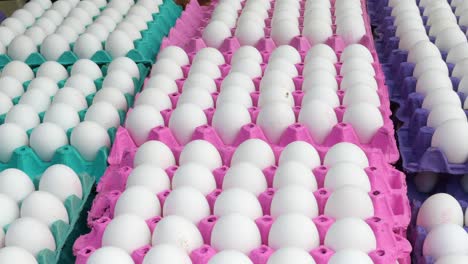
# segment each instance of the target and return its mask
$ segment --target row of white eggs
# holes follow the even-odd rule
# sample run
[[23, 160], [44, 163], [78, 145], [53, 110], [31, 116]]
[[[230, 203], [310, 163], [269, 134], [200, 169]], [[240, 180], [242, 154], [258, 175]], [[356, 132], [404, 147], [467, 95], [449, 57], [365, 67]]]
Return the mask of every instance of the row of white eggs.
[[[53, 13], [58, 16], [55, 23], [49, 21], [47, 17], [42, 18], [37, 21], [48, 20], [48, 30], [35, 26], [25, 30], [29, 24], [27, 18], [27, 11], [20, 12], [19, 18], [12, 17], [10, 20], [17, 19], [13, 22], [5, 21], [6, 25], [22, 25], [18, 22], [26, 23], [17, 36], [13, 39], [4, 39], [4, 48], [8, 47], [7, 54], [13, 59], [24, 60], [31, 54], [38, 51], [36, 46], [41, 45], [40, 53], [48, 60], [56, 60], [66, 51], [70, 50], [70, 43], [75, 42], [73, 51], [77, 54], [79, 58], [89, 58], [97, 51], [102, 49], [101, 42], [107, 40], [105, 49], [114, 57], [124, 56], [130, 50], [134, 47], [132, 41], [142, 37], [139, 31], [147, 29], [146, 22], [152, 20], [151, 12], [157, 4], [152, 1], [143, 1], [143, 3], [135, 5], [129, 12], [130, 6], [134, 4], [133, 1], [115, 0], [109, 3], [108, 8], [93, 22], [92, 17], [99, 15], [99, 9], [90, 1], [84, 1], [79, 3], [77, 7], [71, 10], [63, 10], [69, 16], [64, 19], [59, 12]], [[122, 16], [128, 12], [128, 14], [123, 20]], [[66, 5], [67, 1], [61, 0]], [[60, 28], [56, 28], [61, 24]]]
[[[417, 216], [416, 224], [424, 228], [428, 233], [423, 245], [423, 255], [432, 257], [436, 260], [443, 258], [453, 258], [453, 261], [457, 260], [459, 261], [468, 259], [468, 235], [462, 227], [468, 225], [468, 210], [463, 217], [463, 211], [459, 203], [455, 198], [448, 194], [442, 193], [438, 193], [427, 198], [421, 206]], [[440, 247], [441, 244], [446, 246]]]
[[[5, 235], [2, 228], [0, 228], [0, 248], [5, 247], [21, 247], [28, 251], [31, 255], [36, 256], [43, 249], [47, 248], [51, 250], [55, 250], [56, 246], [54, 237], [49, 229], [52, 224], [59, 220], [69, 224], [69, 216], [67, 210], [63, 204], [67, 198], [73, 195], [81, 199], [83, 195], [80, 179], [72, 169], [64, 165], [53, 165], [42, 174], [39, 184], [38, 190], [36, 191], [33, 183], [29, 177], [21, 170], [13, 169], [8, 169], [0, 172], [0, 206], [2, 210], [2, 214], [0, 218], [0, 227], [4, 227], [9, 225], [8, 230]], [[32, 243], [28, 243], [33, 232], [38, 240]]]
[[[196, 225], [181, 217], [173, 215], [162, 218], [157, 224], [152, 235], [145, 221], [136, 216], [127, 214], [114, 218], [106, 227], [102, 240], [102, 246], [118, 247], [130, 254], [138, 248], [151, 244], [155, 246], [168, 243], [178, 247], [187, 255], [203, 245], [203, 239]], [[235, 250], [247, 254], [251, 251], [261, 246], [260, 233], [254, 221], [244, 216], [236, 214], [230, 214], [219, 218], [215, 224], [211, 236], [211, 245], [216, 251], [229, 250]], [[310, 218], [297, 214], [284, 214], [275, 220], [270, 230], [268, 238], [268, 245], [275, 250], [292, 247], [307, 251], [313, 250], [320, 245], [319, 236], [316, 226]], [[376, 238], [372, 230], [366, 222], [357, 218], [343, 218], [335, 222], [325, 235], [324, 245], [335, 251], [350, 249], [360, 251], [366, 254], [376, 249]], [[342, 237], [350, 237], [344, 242]], [[174, 228], [178, 230], [177, 234], [173, 233]]]

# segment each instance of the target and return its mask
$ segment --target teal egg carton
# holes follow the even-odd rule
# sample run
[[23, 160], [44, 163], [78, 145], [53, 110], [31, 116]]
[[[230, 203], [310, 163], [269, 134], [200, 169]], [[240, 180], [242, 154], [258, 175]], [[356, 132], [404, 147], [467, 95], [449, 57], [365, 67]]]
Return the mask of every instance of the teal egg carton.
[[[81, 199], [74, 195], [69, 196], [64, 202], [69, 218], [69, 222], [68, 224], [61, 220], [55, 222], [49, 227], [54, 237], [56, 245], [56, 250], [54, 251], [47, 249], [40, 251], [37, 256], [37, 260], [39, 264], [63, 264], [74, 263], [75, 258], [72, 253], [72, 246], [77, 237], [90, 231], [86, 224], [86, 213], [90, 208], [95, 195], [94, 185], [96, 181], [94, 176], [82, 168], [76, 167], [72, 167], [77, 174], [81, 182], [83, 194], [82, 199]], [[33, 182], [37, 190], [43, 170], [31, 170], [25, 171]], [[4, 229], [5, 233], [8, 229], [7, 225]]]
[[[142, 38], [134, 41], [135, 48], [129, 51], [126, 56], [138, 63], [143, 63], [149, 65], [154, 63], [163, 38], [168, 35], [170, 29], [174, 26], [176, 21], [182, 12], [182, 8], [172, 0], [165, 0], [159, 7], [159, 13], [153, 14], [153, 21], [147, 22], [148, 29], [141, 31]], [[58, 58], [57, 62], [63, 65], [71, 65], [79, 59], [73, 51], [74, 42], [70, 46], [70, 51], [65, 52]], [[112, 61], [112, 57], [106, 50], [100, 50], [93, 55], [90, 59], [99, 64], [105, 64]], [[47, 61], [38, 51], [30, 55], [24, 62], [31, 67], [35, 67]], [[8, 55], [4, 54], [0, 56], [0, 69], [12, 60]], [[103, 47], [105, 47], [105, 42], [103, 42]]]
[[[133, 78], [135, 90], [134, 95], [141, 91], [144, 81], [150, 70], [149, 67], [141, 63], [137, 64], [140, 74], [139, 79]], [[106, 64], [100, 68], [104, 77], [94, 80], [97, 91], [101, 90], [104, 79], [107, 74], [107, 70], [108, 66]], [[135, 96], [127, 93], [124, 95], [126, 99], [128, 107], [129, 109], [134, 103]], [[89, 107], [92, 103], [95, 95], [95, 93], [87, 96], [86, 100]], [[119, 115], [121, 120], [121, 124], [123, 124], [125, 117], [126, 112], [122, 110], [119, 110]], [[83, 121], [87, 111], [87, 109], [78, 112], [81, 121]], [[64, 87], [66, 80], [60, 80], [57, 84], [60, 89]], [[0, 116], [0, 125], [4, 123], [6, 117], [6, 113], [1, 115]], [[23, 83], [24, 91], [27, 91], [30, 81]], [[12, 100], [14, 105], [18, 104], [21, 97], [17, 97]], [[39, 113], [38, 115], [42, 124], [45, 112]], [[66, 70], [70, 73], [72, 66], [68, 66]], [[37, 67], [32, 70], [36, 73], [38, 68]], [[53, 97], [50, 98], [53, 100]]]

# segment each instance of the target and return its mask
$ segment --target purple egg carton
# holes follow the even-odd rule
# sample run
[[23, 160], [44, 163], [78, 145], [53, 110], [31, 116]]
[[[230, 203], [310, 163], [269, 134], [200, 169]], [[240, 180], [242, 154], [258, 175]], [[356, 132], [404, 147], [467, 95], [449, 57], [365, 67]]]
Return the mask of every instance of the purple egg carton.
[[[407, 188], [404, 174], [388, 165], [384, 165], [384, 167], [380, 168], [372, 166], [365, 169], [369, 178], [372, 189], [369, 193], [374, 205], [375, 211], [375, 215], [385, 219], [401, 234], [405, 233], [410, 220], [410, 209], [407, 197]], [[112, 219], [115, 205], [120, 195], [125, 189], [127, 179], [132, 170], [132, 167], [124, 167], [110, 166], [97, 187], [98, 193], [88, 214], [88, 225], [93, 226], [94, 221], [103, 217], [108, 217]], [[262, 206], [263, 212], [266, 216], [270, 214], [270, 207], [275, 191], [273, 188], [273, 181], [277, 166], [272, 166], [267, 168], [263, 171], [267, 182], [268, 189], [258, 196], [259, 201]], [[324, 187], [325, 177], [328, 171], [327, 166], [319, 166], [313, 170], [319, 189], [314, 193], [318, 203], [320, 213], [324, 212], [325, 204], [331, 192]], [[216, 183], [218, 189], [215, 190], [206, 197], [212, 211], [216, 198], [220, 195], [224, 177], [228, 169], [226, 165], [214, 170], [213, 173]], [[177, 169], [177, 165], [167, 169], [166, 172], [171, 180]], [[162, 205], [165, 199], [171, 190], [157, 194]]]
[[[425, 256], [422, 255], [424, 241], [428, 233], [425, 228], [416, 224], [417, 215], [422, 204], [429, 196], [439, 191], [448, 193], [456, 198], [459, 202], [464, 212], [468, 206], [468, 194], [462, 188], [459, 182], [459, 178], [456, 178], [450, 175], [440, 182], [436, 188], [436, 191], [431, 192], [430, 194], [418, 192], [415, 188], [414, 185], [409, 183], [409, 194], [411, 201], [412, 219], [407, 234], [409, 240], [413, 246], [413, 250], [412, 257], [413, 263], [420, 264], [435, 264], [435, 259], [431, 257]], [[468, 233], [468, 226], [464, 226], [464, 228]], [[441, 176], [447, 176], [446, 174]]]
[[[366, 220], [366, 221], [374, 232], [377, 243], [377, 249], [369, 253], [375, 264], [383, 264], [394, 263], [398, 260], [402, 264], [411, 264], [410, 259], [411, 245], [403, 236], [394, 233], [390, 224], [384, 219], [377, 217], [373, 217]], [[107, 217], [102, 217], [95, 222], [90, 233], [79, 237], [73, 246], [73, 250], [77, 264], [85, 264], [90, 255], [97, 249], [102, 246], [101, 242], [104, 231], [111, 219]], [[204, 240], [205, 245], [191, 252], [190, 256], [194, 264], [206, 264], [209, 260], [217, 251], [210, 246], [211, 232], [218, 218], [215, 216], [209, 216], [199, 222], [198, 227]], [[249, 256], [255, 264], [266, 264], [267, 260], [274, 250], [266, 245], [269, 231], [274, 221], [272, 217], [268, 216], [264, 216], [255, 221], [260, 232], [262, 240], [262, 246], [251, 251]], [[323, 246], [325, 236], [330, 226], [334, 223], [334, 219], [323, 215], [315, 218], [313, 220], [318, 230], [321, 246], [309, 252], [314, 258], [316, 262], [325, 264], [334, 253], [332, 249]], [[152, 245], [146, 245], [134, 251], [131, 255], [136, 264], [141, 264], [145, 255], [150, 249]], [[157, 216], [146, 221], [152, 232], [161, 218]]]

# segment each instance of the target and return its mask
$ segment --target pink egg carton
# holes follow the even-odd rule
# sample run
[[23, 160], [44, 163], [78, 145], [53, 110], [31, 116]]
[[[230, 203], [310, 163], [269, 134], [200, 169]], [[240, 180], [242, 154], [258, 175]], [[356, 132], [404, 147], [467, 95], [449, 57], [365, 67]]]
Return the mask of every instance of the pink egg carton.
[[[410, 264], [410, 259], [411, 245], [403, 236], [394, 233], [390, 224], [384, 219], [377, 217], [373, 217], [365, 220], [374, 232], [377, 244], [377, 249], [368, 254], [376, 264], [387, 264], [391, 263]], [[104, 231], [111, 219], [107, 217], [102, 217], [95, 222], [90, 233], [79, 237], [73, 246], [73, 252], [76, 257], [76, 264], [85, 264], [90, 255], [97, 249], [102, 246], [101, 242]], [[206, 264], [212, 256], [216, 253], [216, 249], [210, 246], [210, 242], [211, 232], [218, 218], [215, 216], [209, 216], [202, 220], [198, 226], [204, 240], [205, 245], [191, 252], [190, 256], [193, 264]], [[267, 246], [268, 234], [274, 221], [272, 217], [268, 216], [264, 216], [255, 221], [260, 232], [263, 245], [258, 248], [251, 251], [249, 255], [250, 259], [256, 264], [266, 264], [269, 257], [275, 250]], [[334, 253], [332, 249], [323, 245], [326, 233], [335, 220], [332, 218], [323, 215], [312, 219], [318, 230], [321, 245], [317, 248], [313, 249], [310, 253], [318, 264], [326, 264]], [[136, 264], [141, 264], [147, 252], [151, 249], [151, 245], [146, 245], [134, 251], [131, 255]], [[145, 221], [152, 232], [162, 217], [155, 217]]]
[[[404, 174], [385, 164], [383, 168], [369, 167], [365, 170], [369, 178], [372, 190], [369, 193], [374, 205], [375, 211], [375, 215], [387, 219], [400, 234], [404, 234], [410, 221], [411, 212], [407, 195], [407, 188]], [[88, 215], [88, 225], [93, 227], [93, 222], [105, 216], [112, 219], [116, 202], [121, 194], [125, 189], [127, 179], [132, 170], [130, 167], [119, 168], [115, 166], [109, 168], [98, 185], [97, 189], [99, 193], [94, 200], [92, 207]], [[319, 189], [314, 193], [316, 197], [319, 208], [319, 212], [323, 214], [326, 201], [332, 192], [324, 187], [325, 177], [328, 171], [328, 167], [324, 166], [319, 166], [313, 170], [317, 183]], [[277, 166], [271, 166], [263, 170], [267, 183], [268, 189], [258, 196], [259, 201], [262, 206], [263, 212], [266, 216], [270, 214], [270, 207], [275, 191], [273, 188], [273, 181]], [[222, 185], [224, 177], [228, 169], [227, 165], [214, 170], [213, 173], [216, 183], [218, 189], [215, 190], [206, 197], [212, 212], [216, 199], [222, 191]], [[177, 169], [177, 166], [172, 166], [166, 170], [171, 181]], [[170, 190], [157, 194], [162, 206]]]

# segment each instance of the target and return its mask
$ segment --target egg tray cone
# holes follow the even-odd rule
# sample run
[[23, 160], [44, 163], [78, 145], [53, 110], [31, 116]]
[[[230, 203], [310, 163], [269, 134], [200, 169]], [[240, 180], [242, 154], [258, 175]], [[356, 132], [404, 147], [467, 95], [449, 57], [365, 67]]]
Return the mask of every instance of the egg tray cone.
[[[148, 29], [141, 32], [143, 38], [134, 41], [135, 48], [128, 52], [127, 56], [136, 62], [150, 64], [154, 62], [154, 58], [159, 50], [159, 47], [163, 37], [168, 34], [170, 29], [182, 12], [182, 8], [171, 0], [164, 0], [163, 4], [159, 8], [159, 13], [152, 14], [154, 20], [147, 23]], [[57, 62], [63, 65], [71, 65], [80, 58], [73, 52], [74, 42], [70, 46], [70, 51], [66, 51], [58, 58]], [[100, 50], [93, 55], [90, 59], [99, 64], [108, 63], [112, 61], [112, 57], [106, 50]], [[47, 61], [38, 51], [30, 55], [24, 62], [30, 66], [37, 66]], [[0, 69], [12, 60], [8, 55], [4, 54], [0, 56]], [[104, 41], [102, 47], [106, 46]], [[40, 45], [37, 49], [40, 50]]]
[[[434, 130], [433, 128], [426, 126], [429, 111], [422, 108], [422, 103], [425, 97], [415, 90], [417, 78], [412, 76], [415, 64], [406, 61], [408, 56], [408, 51], [404, 50], [398, 49], [399, 38], [395, 36], [396, 29], [393, 25], [394, 17], [391, 16], [391, 7], [387, 6], [388, 1], [384, 0], [377, 0], [375, 7], [376, 21], [379, 33], [381, 37], [376, 46], [383, 61], [385, 61], [383, 69], [387, 78], [390, 91], [390, 98], [400, 106], [395, 115], [404, 125], [397, 131], [398, 140], [404, 169], [410, 172], [419, 172], [430, 171], [439, 173], [460, 174], [464, 174], [468, 173], [468, 162], [461, 164], [457, 164], [449, 163], [444, 153], [437, 148], [431, 147], [431, 141]], [[456, 92], [460, 79], [455, 77], [451, 77], [453, 87]], [[462, 103], [467, 95], [461, 92], [457, 92]], [[450, 75], [453, 70], [454, 65], [450, 63], [447, 63]], [[420, 7], [421, 14], [424, 24], [428, 18], [422, 15], [424, 8]], [[441, 51], [442, 58], [447, 59], [447, 52]], [[434, 37], [430, 37], [431, 41], [435, 41]], [[468, 117], [468, 110], [465, 111]], [[430, 27], [426, 27], [427, 32]]]
[[[53, 223], [50, 227], [56, 246], [56, 250], [52, 251], [48, 249], [45, 249], [39, 252], [36, 258], [39, 264], [52, 264], [73, 263], [75, 259], [72, 253], [71, 247], [76, 238], [85, 233], [89, 232], [89, 228], [86, 226], [84, 217], [85, 213], [91, 207], [91, 202], [94, 198], [93, 188], [94, 188], [95, 179], [93, 176], [89, 175], [85, 168], [80, 168], [72, 167], [77, 173], [79, 179], [82, 185], [83, 195], [81, 199], [74, 195], [69, 196], [64, 202], [69, 218], [69, 223], [59, 220]], [[34, 171], [25, 171], [34, 183], [37, 190], [42, 172]], [[8, 229], [7, 225], [4, 229], [5, 233]]]

